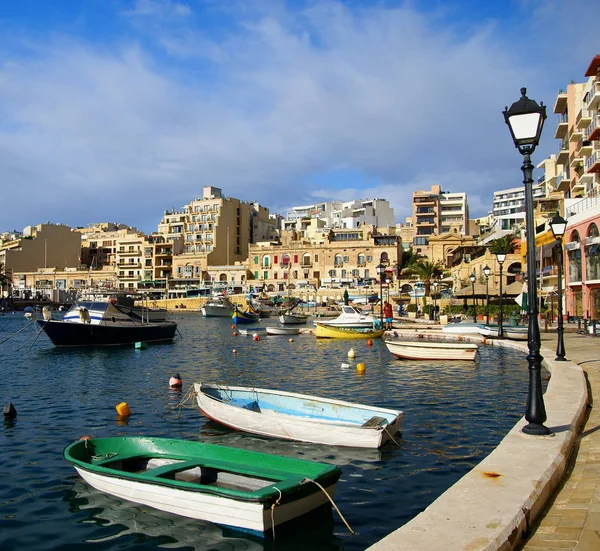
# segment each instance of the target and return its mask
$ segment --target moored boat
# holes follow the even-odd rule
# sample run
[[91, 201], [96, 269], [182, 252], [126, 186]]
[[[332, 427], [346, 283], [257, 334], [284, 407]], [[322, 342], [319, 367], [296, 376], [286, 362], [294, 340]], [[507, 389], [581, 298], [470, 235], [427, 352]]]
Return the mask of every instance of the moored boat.
[[385, 329], [364, 328], [342, 327], [327, 325], [320, 322], [315, 322], [316, 330], [316, 337], [321, 338], [359, 339], [381, 338], [385, 332]]
[[287, 312], [279, 315], [279, 323], [286, 325], [295, 325], [306, 324], [309, 316], [306, 315]]
[[133, 344], [139, 342], [160, 342], [173, 340], [178, 325], [173, 321], [162, 321], [150, 322], [138, 319], [133, 316], [122, 311], [114, 304], [110, 302], [93, 302], [81, 301], [74, 304], [65, 314], [61, 320], [56, 320], [44, 314], [44, 318], [36, 321], [51, 340], [55, 346], [109, 346]]
[[220, 295], [210, 298], [201, 308], [201, 312], [204, 317], [231, 317], [235, 309], [235, 305], [230, 300], [227, 296]]
[[245, 311], [242, 311], [237, 308], [235, 308], [231, 316], [232, 319], [235, 324], [251, 323], [259, 321], [260, 317], [259, 313], [249, 309]]
[[296, 327], [282, 327], [272, 326], [265, 328], [268, 335], [296, 335], [300, 333], [300, 328]]
[[322, 320], [315, 323], [320, 323], [324, 325], [341, 327], [362, 328], [373, 328], [376, 321], [376, 318], [362, 313], [359, 309], [349, 305], [344, 305], [342, 308], [341, 313], [335, 318], [328, 320]]
[[193, 383], [198, 405], [206, 417], [231, 428], [267, 437], [332, 445], [371, 448], [377, 448], [390, 440], [394, 441], [394, 435], [400, 430], [403, 416], [402, 411], [271, 389], [261, 389], [252, 387], [226, 386], [202, 383]]
[[[524, 326], [502, 326], [502, 337], [511, 340], [520, 340], [524, 341], [528, 339], [528, 327]], [[490, 338], [498, 338], [499, 330], [499, 325], [493, 324], [480, 324], [478, 327], [478, 333], [483, 336]]]
[[475, 360], [478, 349], [476, 344], [460, 342], [436, 342], [425, 340], [414, 341], [398, 340], [384, 340], [385, 344], [389, 351], [395, 356], [402, 359], [425, 360]]
[[333, 496], [341, 471], [338, 466], [193, 441], [137, 436], [82, 439], [65, 448], [63, 456], [89, 485], [111, 495], [185, 517], [204, 520], [262, 534], [328, 503]]

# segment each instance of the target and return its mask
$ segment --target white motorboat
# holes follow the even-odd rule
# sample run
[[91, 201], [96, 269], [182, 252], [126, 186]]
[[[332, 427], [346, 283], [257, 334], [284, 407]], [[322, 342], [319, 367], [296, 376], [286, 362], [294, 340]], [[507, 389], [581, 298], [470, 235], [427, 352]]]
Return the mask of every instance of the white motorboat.
[[373, 328], [375, 323], [380, 321], [372, 316], [364, 314], [358, 309], [350, 305], [344, 305], [339, 316], [329, 320], [319, 320], [318, 323], [324, 325], [340, 327], [361, 328]]
[[205, 317], [231, 317], [235, 309], [235, 305], [230, 300], [227, 296], [220, 295], [209, 299], [201, 309], [202, 315]]

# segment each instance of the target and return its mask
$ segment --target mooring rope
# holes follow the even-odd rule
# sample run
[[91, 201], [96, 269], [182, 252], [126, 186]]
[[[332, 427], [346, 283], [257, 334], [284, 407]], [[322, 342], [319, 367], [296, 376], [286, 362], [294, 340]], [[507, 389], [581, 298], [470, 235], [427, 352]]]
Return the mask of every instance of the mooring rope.
[[162, 418], [176, 410], [179, 410], [178, 416], [181, 416], [181, 411], [184, 405], [196, 395], [193, 384], [186, 393], [184, 397], [174, 406], [169, 409], [159, 416]]
[[275, 539], [275, 530], [274, 513], [275, 507], [280, 504], [280, 502], [282, 498], [282, 493], [279, 489], [279, 488], [275, 487], [275, 489], [279, 492], [279, 496], [275, 502], [271, 505], [271, 515], [272, 531], [272, 535], [274, 541]]
[[388, 429], [387, 427], [383, 427], [384, 431], [388, 434], [391, 440], [398, 446], [400, 446], [400, 445], [394, 438], [392, 434]]
[[30, 325], [34, 323], [35, 323], [36, 320], [31, 320], [28, 324], [24, 326], [20, 329], [11, 335], [7, 338], [0, 342], [0, 345], [6, 342], [19, 333]]
[[346, 520], [332, 498], [331, 497], [320, 483], [305, 476], [300, 483], [307, 482], [312, 482], [320, 488], [327, 497], [346, 526], [351, 533], [351, 534], [355, 534], [355, 533]]

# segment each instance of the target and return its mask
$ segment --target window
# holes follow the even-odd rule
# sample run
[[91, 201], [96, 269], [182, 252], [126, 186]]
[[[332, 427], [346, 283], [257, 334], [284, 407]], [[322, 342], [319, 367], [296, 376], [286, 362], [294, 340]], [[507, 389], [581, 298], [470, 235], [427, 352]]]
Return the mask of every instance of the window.
[[296, 265], [298, 262], [298, 257], [299, 259], [298, 255], [294, 255], [293, 260], [293, 261]]
[[256, 266], [258, 264], [259, 258], [258, 256], [254, 256], [253, 258], [253, 262]]
[[273, 261], [274, 264], [276, 265], [278, 262], [278, 257], [279, 256], [275, 255]]

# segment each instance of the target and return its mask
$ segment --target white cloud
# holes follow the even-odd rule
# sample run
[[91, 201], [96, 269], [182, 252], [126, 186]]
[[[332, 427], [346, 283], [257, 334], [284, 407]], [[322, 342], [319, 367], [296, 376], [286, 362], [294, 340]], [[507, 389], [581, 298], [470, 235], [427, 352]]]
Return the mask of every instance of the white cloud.
[[[317, 3], [303, 13], [265, 6], [259, 16], [245, 7], [234, 31], [217, 33], [218, 39], [207, 29], [199, 29], [195, 14], [185, 3], [139, 0], [128, 14], [130, 19], [146, 18], [137, 41], [95, 46], [74, 38], [27, 37], [36, 47], [0, 65], [0, 173], [11, 200], [29, 207], [2, 213], [0, 229], [11, 229], [49, 219], [74, 225], [103, 220], [126, 222], [151, 232], [165, 209], [186, 204], [206, 185], [221, 186], [225, 194], [260, 203], [274, 210], [318, 200], [387, 197], [403, 221], [411, 192], [438, 183], [447, 191], [468, 191], [473, 217], [489, 211], [493, 191], [521, 184], [520, 157], [512, 145], [500, 111], [518, 98], [521, 85], [529, 85], [531, 97], [553, 105], [556, 91], [572, 78], [581, 80], [588, 61], [600, 48], [600, 40], [594, 33], [581, 37], [570, 28], [571, 15], [557, 12], [560, 3], [549, 1], [519, 28], [504, 28], [500, 22], [472, 25], [468, 34], [441, 17], [427, 17], [410, 8], [352, 10], [340, 3]], [[341, 171], [363, 173], [366, 184], [359, 189], [333, 178], [330, 186], [313, 176]], [[550, 114], [544, 140], [534, 161], [555, 150], [553, 122]], [[548, 34], [522, 32], [542, 21]], [[573, 75], [552, 69], [566, 66], [573, 68]], [[599, 11], [595, 3], [587, 2], [587, 10]], [[585, 41], [591, 50], [579, 49]]]

